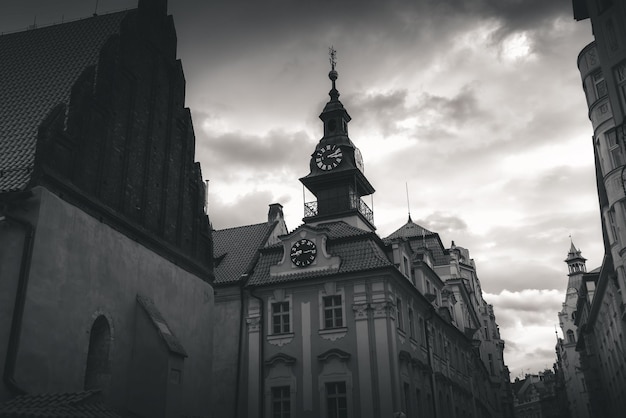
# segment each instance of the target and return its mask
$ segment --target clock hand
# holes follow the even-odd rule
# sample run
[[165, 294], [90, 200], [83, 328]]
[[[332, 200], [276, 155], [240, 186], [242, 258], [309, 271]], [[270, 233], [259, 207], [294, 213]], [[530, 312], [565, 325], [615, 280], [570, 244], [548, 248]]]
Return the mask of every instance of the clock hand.
[[340, 155], [342, 150], [338, 149], [337, 150], [333, 152], [334, 153], [328, 155], [328, 158], [338, 158]]

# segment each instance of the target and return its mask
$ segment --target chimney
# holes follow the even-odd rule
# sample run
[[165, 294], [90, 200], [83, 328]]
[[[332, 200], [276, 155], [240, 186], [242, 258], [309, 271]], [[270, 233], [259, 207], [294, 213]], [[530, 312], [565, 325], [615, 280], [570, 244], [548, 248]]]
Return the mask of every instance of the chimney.
[[268, 223], [272, 223], [274, 222], [283, 220], [284, 215], [283, 214], [283, 206], [278, 203], [274, 203], [269, 205], [268, 218]]

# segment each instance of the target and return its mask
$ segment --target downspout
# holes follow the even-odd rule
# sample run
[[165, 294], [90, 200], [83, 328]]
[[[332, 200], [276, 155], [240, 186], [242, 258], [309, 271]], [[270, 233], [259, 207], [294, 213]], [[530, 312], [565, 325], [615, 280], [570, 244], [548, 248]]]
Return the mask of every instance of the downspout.
[[427, 321], [425, 325], [425, 333], [428, 363], [430, 370], [430, 379], [429, 379], [431, 391], [432, 396], [431, 397], [434, 418], [437, 418], [436, 395], [434, 385], [434, 371], [432, 365], [431, 352], [430, 345], [429, 324], [433, 319], [433, 313], [434, 309], [431, 304], [428, 311], [429, 315], [426, 319]]
[[244, 272], [239, 283], [240, 301], [240, 317], [237, 359], [237, 365], [236, 384], [234, 402], [234, 418], [238, 418], [241, 374], [242, 370], [242, 352], [244, 331], [245, 327], [244, 312], [245, 312], [244, 305], [244, 287], [248, 274]]
[[5, 361], [3, 377], [4, 383], [13, 394], [18, 395], [22, 395], [27, 393], [16, 381], [14, 377], [21, 332], [22, 323], [27, 292], [29, 275], [29, 270], [32, 257], [34, 230], [34, 226], [30, 223], [7, 214], [2, 215], [7, 220], [22, 226], [25, 231], [24, 241], [19, 274], [10, 332]]
[[260, 302], [260, 316], [259, 331], [260, 335], [259, 350], [259, 354], [260, 359], [259, 364], [259, 375], [260, 415], [262, 418], [265, 414], [264, 405], [264, 337], [264, 303], [263, 299], [253, 293], [252, 289], [249, 289], [249, 294]]

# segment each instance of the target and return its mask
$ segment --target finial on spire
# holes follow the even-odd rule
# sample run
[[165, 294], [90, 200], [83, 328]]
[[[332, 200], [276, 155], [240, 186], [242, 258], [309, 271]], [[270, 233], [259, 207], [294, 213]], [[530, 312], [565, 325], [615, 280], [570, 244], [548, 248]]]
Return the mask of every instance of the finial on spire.
[[336, 88], [335, 82], [338, 78], [338, 74], [335, 69], [336, 63], [336, 51], [332, 45], [329, 49], [329, 59], [331, 66], [331, 70], [328, 75], [329, 78], [332, 82], [332, 88], [329, 93], [331, 100], [335, 101], [338, 100], [339, 94]]
[[405, 182], [406, 195], [407, 201], [408, 218], [408, 222], [412, 222], [411, 215], [410, 204], [408, 186], [408, 182]]

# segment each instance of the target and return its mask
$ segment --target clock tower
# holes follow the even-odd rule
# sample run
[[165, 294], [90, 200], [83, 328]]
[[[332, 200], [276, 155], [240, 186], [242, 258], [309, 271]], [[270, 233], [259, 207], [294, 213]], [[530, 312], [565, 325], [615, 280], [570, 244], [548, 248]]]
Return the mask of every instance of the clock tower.
[[310, 163], [310, 173], [300, 179], [303, 184], [318, 200], [313, 202], [305, 202], [305, 213], [303, 221], [308, 224], [314, 225], [322, 221], [337, 220], [342, 220], [353, 226], [368, 230], [375, 230], [372, 211], [362, 199], [363, 196], [371, 195], [375, 190], [364, 175], [364, 169], [361, 153], [348, 136], [348, 123], [352, 119], [339, 100], [339, 93], [335, 86], [338, 75], [336, 69], [335, 50], [331, 48], [330, 53], [331, 70], [328, 75], [332, 83], [332, 87], [329, 93], [330, 99], [319, 116], [323, 123], [323, 135], [311, 156]]

